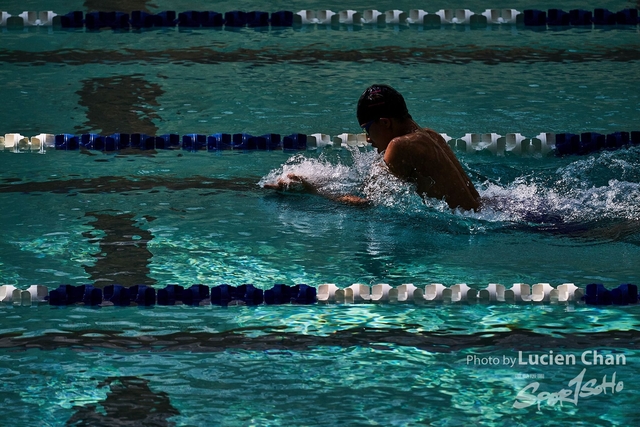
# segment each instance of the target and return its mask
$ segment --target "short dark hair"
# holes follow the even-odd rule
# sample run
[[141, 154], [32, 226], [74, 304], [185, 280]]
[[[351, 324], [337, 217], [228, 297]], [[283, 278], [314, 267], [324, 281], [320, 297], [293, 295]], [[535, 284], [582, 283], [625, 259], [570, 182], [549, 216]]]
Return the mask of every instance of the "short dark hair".
[[405, 100], [401, 94], [390, 86], [382, 84], [374, 84], [366, 89], [361, 96], [357, 105], [357, 118], [360, 126], [364, 126], [368, 122], [381, 118], [398, 118], [402, 119], [411, 117], [408, 111]]

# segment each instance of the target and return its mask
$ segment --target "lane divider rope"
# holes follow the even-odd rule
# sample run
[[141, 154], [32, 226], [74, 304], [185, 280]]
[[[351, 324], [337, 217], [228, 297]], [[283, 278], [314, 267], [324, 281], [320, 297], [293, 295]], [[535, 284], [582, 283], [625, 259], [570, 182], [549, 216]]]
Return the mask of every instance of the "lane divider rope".
[[[18, 133], [9, 133], [0, 137], [0, 152], [27, 153], [46, 153], [47, 149], [74, 151], [82, 149], [111, 152], [127, 149], [152, 150], [182, 149], [188, 151], [261, 150], [282, 150], [286, 151], [328, 148], [363, 147], [369, 146], [364, 133], [358, 134], [344, 133], [333, 137], [327, 134], [317, 133], [308, 135], [295, 133], [290, 135], [270, 134], [256, 136], [245, 133], [232, 134], [218, 133], [210, 135], [200, 134], [169, 134], [154, 136], [138, 133], [127, 134], [119, 133], [105, 136], [97, 134], [39, 134], [28, 138]], [[467, 133], [463, 136], [455, 138], [445, 134], [441, 134], [454, 151], [466, 153], [490, 153], [497, 156], [514, 155], [582, 155], [603, 150], [611, 150], [640, 145], [640, 131], [606, 133], [586, 132], [581, 134], [544, 132], [530, 138], [519, 133], [509, 133], [502, 135], [495, 133]]]
[[490, 284], [484, 289], [474, 289], [463, 283], [448, 287], [439, 283], [427, 284], [423, 288], [407, 283], [394, 288], [388, 284], [365, 285], [355, 284], [345, 288], [340, 288], [334, 284], [326, 283], [315, 287], [304, 284], [293, 285], [277, 284], [269, 289], [262, 290], [249, 283], [235, 287], [227, 284], [209, 287], [200, 283], [187, 288], [179, 285], [169, 285], [160, 289], [144, 285], [126, 287], [119, 285], [110, 285], [100, 288], [90, 285], [63, 285], [51, 290], [42, 285], [33, 285], [24, 291], [10, 284], [0, 286], [0, 303], [16, 306], [30, 306], [44, 304], [55, 306], [65, 306], [79, 304], [90, 306], [144, 306], [181, 304], [191, 306], [215, 305], [224, 306], [240, 305], [317, 304], [345, 304], [408, 303], [423, 305], [431, 303], [507, 304], [538, 304], [583, 303], [589, 305], [633, 305], [638, 303], [638, 287], [633, 284], [622, 284], [613, 289], [608, 289], [602, 284], [589, 284], [583, 289], [572, 283], [565, 283], [554, 287], [548, 283], [527, 284], [515, 283], [510, 289], [500, 284]]
[[475, 13], [468, 9], [442, 9], [432, 13], [420, 9], [379, 11], [371, 8], [362, 12], [351, 10], [344, 10], [336, 12], [329, 10], [278, 11], [272, 13], [260, 11], [231, 11], [224, 13], [209, 11], [165, 11], [154, 14], [141, 11], [123, 12], [91, 12], [75, 11], [60, 15], [52, 11], [25, 11], [16, 15], [12, 15], [5, 11], [0, 11], [0, 27], [15, 29], [37, 26], [51, 26], [59, 28], [96, 30], [107, 28], [123, 30], [162, 27], [199, 28], [203, 27], [220, 28], [234, 28], [251, 27], [255, 28], [304, 26], [313, 25], [337, 26], [344, 25], [368, 26], [403, 25], [438, 26], [447, 24], [468, 25], [474, 27], [492, 24], [515, 24], [532, 27], [639, 25], [638, 9], [625, 9], [615, 12], [602, 8], [597, 8], [593, 10], [573, 9], [568, 12], [560, 9], [550, 9], [546, 10], [528, 9], [521, 12], [515, 9], [487, 9], [480, 13]]

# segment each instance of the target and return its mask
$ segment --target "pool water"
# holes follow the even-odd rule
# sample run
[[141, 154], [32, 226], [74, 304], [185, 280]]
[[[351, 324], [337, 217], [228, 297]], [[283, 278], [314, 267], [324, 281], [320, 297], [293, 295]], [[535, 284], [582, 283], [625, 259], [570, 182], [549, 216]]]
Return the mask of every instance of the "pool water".
[[[440, 201], [424, 200], [379, 167], [380, 157], [368, 147], [286, 151], [208, 151], [160, 150], [110, 152], [47, 150], [46, 154], [0, 152], [0, 283], [25, 289], [36, 283], [52, 289], [61, 284], [132, 285], [252, 284], [265, 290], [276, 284], [400, 284], [463, 283], [480, 290], [493, 283], [605, 284], [640, 283], [640, 146], [580, 155], [456, 153], [488, 206], [479, 213], [451, 211]], [[573, 304], [435, 304], [401, 304], [113, 307], [0, 305], [0, 357], [2, 417], [12, 426], [57, 425], [297, 426], [378, 425], [637, 425], [638, 307]], [[637, 26], [534, 29], [513, 25], [417, 27], [387, 25], [224, 30], [167, 28], [138, 31], [93, 31], [44, 28], [3, 29], [0, 35], [0, 83], [6, 107], [0, 113], [0, 134], [169, 133], [327, 134], [358, 133], [354, 107], [361, 92], [372, 83], [388, 83], [404, 94], [415, 121], [457, 139], [468, 133], [522, 134], [639, 131], [640, 96], [637, 91], [640, 50]], [[213, 6], [175, 0], [108, 4], [40, 0], [9, 3], [1, 8], [15, 15], [25, 10], [53, 10], [61, 15], [75, 10], [206, 10]], [[320, 196], [293, 191], [279, 193], [262, 187], [292, 173], [301, 174], [332, 195], [356, 193], [373, 201], [366, 207], [345, 206]], [[215, 10], [344, 10], [340, 2], [293, 3], [218, 2]], [[356, 3], [350, 9], [408, 10], [420, 6], [408, 2]], [[478, 12], [488, 8], [529, 8], [524, 2], [484, 4], [476, 0], [463, 6]], [[574, 1], [536, 5], [538, 9], [584, 7]], [[611, 0], [596, 5], [615, 11], [637, 5]], [[442, 3], [427, 11], [459, 6]]]

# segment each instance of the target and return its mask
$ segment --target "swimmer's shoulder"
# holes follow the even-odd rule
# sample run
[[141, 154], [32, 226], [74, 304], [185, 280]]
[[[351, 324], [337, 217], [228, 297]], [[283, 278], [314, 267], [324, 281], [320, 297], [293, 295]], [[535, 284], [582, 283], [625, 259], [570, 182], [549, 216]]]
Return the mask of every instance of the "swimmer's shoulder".
[[447, 145], [445, 140], [443, 136], [435, 130], [428, 128], [424, 127], [419, 129], [414, 133], [419, 134], [423, 141], [427, 141], [435, 143], [439, 145]]
[[419, 131], [411, 133], [394, 138], [387, 147], [384, 154], [384, 160], [391, 172], [402, 178], [409, 179], [413, 179], [418, 170], [424, 169], [428, 163], [435, 161], [440, 157], [439, 150], [436, 143], [427, 135]]
[[418, 155], [422, 156], [427, 155], [436, 155], [442, 147], [442, 144], [446, 145], [443, 138], [436, 132], [428, 128], [420, 128], [415, 131], [395, 138], [390, 142], [386, 152], [396, 153], [401, 152], [408, 156], [414, 155]]

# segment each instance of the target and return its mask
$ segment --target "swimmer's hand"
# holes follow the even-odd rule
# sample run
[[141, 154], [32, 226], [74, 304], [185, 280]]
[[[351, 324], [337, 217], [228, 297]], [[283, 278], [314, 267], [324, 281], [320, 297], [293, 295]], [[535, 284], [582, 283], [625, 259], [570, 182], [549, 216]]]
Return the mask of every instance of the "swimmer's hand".
[[295, 174], [291, 173], [287, 175], [287, 179], [279, 179], [276, 184], [269, 184], [265, 183], [264, 188], [272, 189], [279, 191], [305, 191], [311, 193], [317, 193], [317, 190], [313, 184], [304, 178]]
[[264, 188], [272, 189], [278, 191], [301, 191], [316, 194], [320, 194], [330, 199], [338, 202], [357, 206], [368, 205], [369, 203], [368, 199], [353, 195], [335, 195], [320, 193], [315, 185], [303, 177], [292, 173], [287, 175], [287, 179], [279, 179], [276, 184], [264, 184]]

